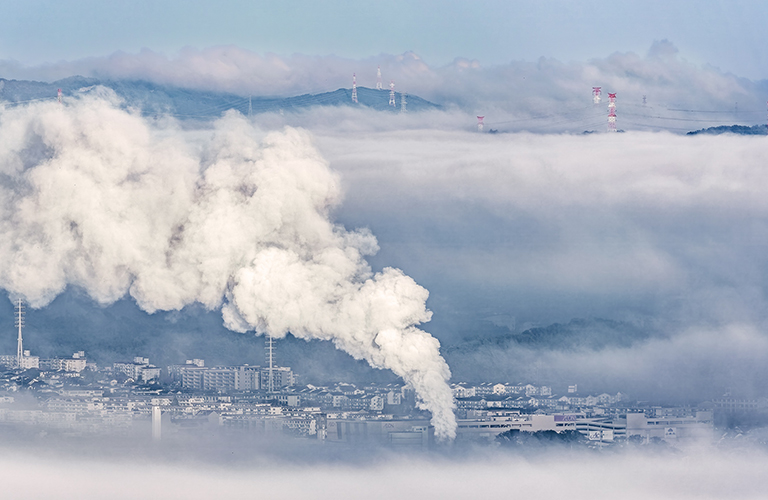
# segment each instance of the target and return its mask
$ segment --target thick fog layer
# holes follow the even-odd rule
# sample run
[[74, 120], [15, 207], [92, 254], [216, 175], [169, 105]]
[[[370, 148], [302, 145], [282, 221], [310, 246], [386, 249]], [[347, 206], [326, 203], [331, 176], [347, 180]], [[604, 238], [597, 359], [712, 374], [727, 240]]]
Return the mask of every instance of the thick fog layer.
[[[350, 135], [319, 135], [320, 148], [341, 173], [348, 194], [340, 214], [350, 222], [369, 217], [372, 226], [385, 233], [388, 247], [408, 245], [410, 252], [400, 252], [400, 258], [413, 261], [409, 268], [486, 288], [524, 289], [527, 296], [580, 296], [593, 305], [584, 312], [612, 311], [627, 318], [647, 312], [650, 318], [663, 315], [686, 321], [698, 319], [759, 321], [764, 318], [766, 224], [768, 217], [768, 174], [763, 166], [768, 143], [764, 137], [690, 137], [661, 133], [579, 135], [483, 134], [424, 130]], [[577, 309], [554, 302], [545, 308], [568, 310], [560, 319], [568, 320]], [[524, 308], [509, 301], [510, 308]]]
[[[365, 220], [379, 237], [381, 252], [371, 262], [394, 263], [431, 289], [430, 308], [436, 312], [429, 329], [453, 345], [465, 339], [485, 339], [483, 345], [467, 344], [449, 354], [456, 378], [531, 380], [553, 383], [587, 383], [584, 388], [630, 390], [637, 396], [712, 397], [729, 390], [752, 395], [765, 392], [766, 321], [768, 268], [764, 250], [768, 241], [768, 174], [764, 166], [768, 142], [764, 137], [689, 137], [663, 133], [642, 133], [578, 135], [486, 134], [426, 130], [349, 134], [327, 133], [318, 128], [318, 145], [341, 175], [348, 195], [338, 217], [352, 226]], [[569, 322], [574, 318], [603, 318], [617, 323], [589, 323], [577, 332], [532, 340], [519, 336], [527, 329]]]
[[341, 349], [377, 368], [388, 368], [412, 385], [432, 415], [438, 438], [453, 438], [455, 431], [448, 367], [439, 353], [439, 341], [414, 326], [429, 321], [431, 314], [424, 306], [429, 293], [401, 271], [387, 267], [374, 274], [363, 257], [377, 252], [377, 242], [368, 230], [348, 231], [331, 221], [328, 212], [340, 202], [340, 180], [317, 151], [307, 133], [293, 129], [263, 135], [241, 116], [231, 113], [213, 124], [213, 131], [184, 133], [172, 122], [151, 122], [118, 108], [110, 94], [88, 96], [63, 104], [45, 102], [0, 113], [0, 230], [4, 236], [0, 246], [0, 286], [36, 308], [45, 306], [69, 286], [82, 288], [99, 303], [110, 304], [129, 293], [144, 311], [175, 310], [196, 302], [210, 309], [221, 308], [226, 327], [238, 331], [254, 330], [278, 338], [290, 333], [301, 338], [330, 340]]
[[374, 465], [325, 464], [312, 467], [270, 463], [189, 464], [183, 461], [160, 462], [133, 457], [114, 460], [42, 458], [21, 452], [6, 454], [0, 463], [4, 471], [4, 491], [18, 498], [97, 498], [130, 499], [143, 496], [194, 499], [258, 496], [279, 499], [313, 498], [346, 499], [438, 498], [457, 499], [476, 497], [481, 490], [484, 496], [501, 497], [590, 499], [594, 498], [657, 499], [763, 499], [768, 482], [764, 473], [767, 459], [764, 452], [739, 451], [735, 453], [706, 451], [688, 454], [639, 454], [570, 452], [561, 451], [526, 458], [495, 452], [468, 460], [405, 458], [383, 461]]
[[350, 88], [352, 74], [356, 72], [358, 85], [375, 89], [377, 69], [380, 65], [385, 86], [394, 79], [397, 90], [422, 97], [447, 106], [458, 106], [468, 112], [485, 115], [488, 123], [498, 127], [545, 130], [548, 124], [536, 121], [543, 117], [555, 122], [578, 118], [583, 128], [594, 128], [596, 123], [605, 124], [585, 114], [585, 107], [591, 107], [592, 86], [601, 86], [603, 93], [617, 92], [619, 121], [634, 128], [651, 126], [662, 115], [666, 127], [683, 130], [687, 126], [717, 124], [723, 118], [752, 124], [764, 121], [766, 82], [753, 82], [710, 66], [702, 66], [688, 61], [669, 40], [653, 42], [646, 54], [614, 53], [606, 57], [574, 62], [543, 58], [533, 61], [513, 61], [506, 64], [485, 66], [476, 60], [457, 58], [447, 66], [434, 66], [412, 52], [396, 55], [386, 54], [359, 60], [346, 59], [334, 56], [320, 56], [260, 54], [234, 46], [213, 47], [200, 50], [187, 48], [170, 57], [150, 50], [133, 53], [118, 52], [111, 55], [25, 68], [15, 61], [0, 61], [0, 75], [4, 78], [31, 79], [50, 81], [75, 75], [91, 76], [106, 79], [131, 79], [189, 88], [231, 92], [243, 96], [288, 96]]

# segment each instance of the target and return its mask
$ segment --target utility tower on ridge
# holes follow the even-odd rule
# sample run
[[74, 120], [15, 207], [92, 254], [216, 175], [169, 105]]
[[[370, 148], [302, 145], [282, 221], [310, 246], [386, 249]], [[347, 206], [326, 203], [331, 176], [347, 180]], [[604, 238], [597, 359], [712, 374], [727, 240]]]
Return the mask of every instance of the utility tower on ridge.
[[377, 73], [377, 78], [376, 89], [379, 90], [383, 90], [382, 79], [381, 71], [380, 66], [378, 66]]
[[23, 357], [24, 353], [23, 346], [22, 333], [22, 329], [24, 325], [24, 310], [23, 303], [20, 297], [17, 301], [15, 309], [15, 324], [18, 329], [17, 348], [17, 368], [23, 368]]
[[390, 88], [389, 105], [394, 106], [396, 105], [395, 100], [395, 85], [394, 80], [391, 80], [390, 84]]
[[608, 118], [608, 132], [616, 132], [616, 106], [615, 101], [616, 97], [616, 93], [608, 93], [609, 98], [609, 102], [608, 111], [609, 111]]
[[352, 95], [352, 100], [354, 103], [358, 103], [357, 90], [356, 79], [356, 75], [357, 74], [353, 73]]
[[593, 103], [596, 105], [600, 103], [601, 101], [601, 87], [597, 86], [599, 87], [593, 87]]
[[484, 128], [484, 122], [483, 124], [484, 116], [477, 116], [478, 121], [477, 126], [477, 127], [478, 132], [483, 132]]
[[62, 91], [59, 87], [57, 95], [57, 99], [60, 104], [62, 103]]

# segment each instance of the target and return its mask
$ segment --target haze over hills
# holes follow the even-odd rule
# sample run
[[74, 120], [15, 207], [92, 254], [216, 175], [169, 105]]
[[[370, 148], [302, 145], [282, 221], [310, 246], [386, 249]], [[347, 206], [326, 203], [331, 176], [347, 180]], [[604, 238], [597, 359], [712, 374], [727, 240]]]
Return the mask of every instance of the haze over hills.
[[[396, 106], [389, 105], [389, 91], [358, 87], [358, 105], [352, 101], [352, 89], [340, 88], [334, 91], [288, 97], [241, 96], [231, 93], [189, 89], [168, 85], [162, 85], [140, 80], [104, 80], [74, 76], [49, 83], [36, 81], [0, 79], [0, 102], [15, 104], [43, 99], [56, 99], [59, 88], [66, 97], [89, 91], [98, 86], [110, 88], [129, 106], [139, 107], [144, 115], [169, 114], [181, 119], [206, 119], [218, 117], [231, 108], [247, 115], [250, 106], [253, 113], [280, 112], [296, 111], [317, 106], [362, 106], [380, 111], [401, 112], [402, 93], [396, 91]], [[440, 108], [441, 106], [414, 95], [406, 94], [407, 111], [420, 111]]]
[[[146, 356], [159, 366], [182, 363], [187, 359], [203, 358], [209, 366], [250, 363], [258, 365], [264, 361], [264, 337], [233, 332], [225, 328], [218, 313], [207, 311], [201, 306], [194, 305], [179, 311], [149, 315], [142, 313], [131, 299], [126, 298], [106, 307], [99, 307], [80, 290], [71, 289], [61, 295], [46, 308], [28, 310], [24, 334], [25, 347], [37, 355], [50, 358], [84, 349], [89, 359], [102, 366], [108, 366], [115, 362], [129, 360], [138, 355]], [[338, 350], [329, 342], [307, 341], [288, 336], [277, 343], [276, 363], [295, 367], [303, 383], [323, 383], [335, 380], [356, 381], [393, 381], [397, 378], [389, 370], [374, 370], [363, 361], [354, 359]], [[16, 339], [13, 335], [13, 305], [4, 299], [0, 304], [0, 354], [14, 352]]]
[[[100, 78], [73, 76], [50, 82], [0, 78], [0, 104], [8, 107], [41, 100], [55, 99], [60, 88], [64, 98], [94, 91], [99, 87], [110, 88], [123, 102], [125, 107], [139, 108], [144, 116], [170, 115], [181, 120], [206, 120], [218, 118], [229, 109], [246, 114], [279, 113], [291, 113], [315, 108], [342, 107], [349, 110], [357, 108], [400, 114], [403, 94], [407, 100], [407, 112], [453, 109], [461, 110], [463, 122], [476, 115], [486, 115], [486, 131], [493, 132], [588, 133], [605, 130], [605, 112], [603, 104], [597, 105], [588, 104], [562, 96], [567, 105], [545, 105], [537, 109], [529, 109], [531, 97], [513, 95], [480, 105], [464, 102], [465, 96], [476, 94], [468, 89], [464, 94], [451, 95], [452, 83], [443, 89], [427, 91], [429, 95], [443, 104], [438, 104], [414, 94], [395, 92], [395, 106], [390, 105], [389, 89], [378, 90], [361, 86], [357, 87], [358, 103], [352, 102], [352, 88], [341, 88], [331, 91], [290, 96], [250, 95], [222, 90], [184, 87], [171, 83], [154, 82], [149, 79], [119, 78]], [[761, 113], [749, 110], [722, 110], [722, 104], [700, 103], [699, 107], [711, 107], [721, 109], [716, 112], [691, 109], [673, 109], [666, 105], [645, 107], [622, 99], [618, 116], [620, 130], [666, 130], [674, 133], [709, 134], [766, 135], [765, 124], [750, 125]], [[711, 127], [695, 129], [708, 121]], [[505, 80], [508, 75], [504, 75], [493, 80]], [[681, 122], [691, 123], [681, 128]], [[543, 95], [534, 100], [544, 99]]]
[[[627, 498], [763, 498], [768, 484], [768, 322], [768, 143], [765, 139], [768, 50], [762, 42], [767, 2], [585, 2], [398, 2], [358, 4], [298, 2], [6, 2], [0, 18], [0, 283], [6, 300], [0, 300], [0, 448], [5, 450], [3, 490], [9, 498], [128, 498], [147, 493], [205, 500], [257, 491], [280, 491], [285, 498], [425, 497], [456, 498], [520, 491], [543, 497], [594, 498], [596, 490]], [[300, 376], [294, 391], [275, 392], [274, 370], [265, 369], [265, 335], [278, 337], [274, 362]], [[576, 428], [589, 443], [542, 445], [551, 434]], [[14, 301], [18, 301], [25, 342], [19, 357]], [[517, 432], [503, 444], [493, 437], [514, 425]], [[58, 371], [68, 364], [83, 368], [82, 376]], [[390, 106], [390, 80], [398, 93]]]
[[687, 135], [697, 135], [701, 134], [714, 135], [726, 134], [747, 135], [768, 135], [768, 129], [764, 123], [752, 126], [738, 125], [725, 125], [714, 127], [710, 127], [693, 131], [687, 133]]
[[610, 347], [628, 347], [635, 343], [644, 341], [652, 335], [651, 331], [626, 322], [597, 318], [584, 319], [576, 318], [566, 323], [554, 323], [548, 326], [527, 329], [521, 332], [508, 331], [499, 335], [490, 337], [470, 338], [449, 350], [463, 351], [474, 350], [485, 347], [506, 349], [516, 344], [531, 349], [552, 349], [564, 351], [579, 349], [593, 349], [597, 350]]
[[[746, 263], [762, 269], [761, 258], [742, 245], [711, 247], [710, 241], [746, 241], [725, 215], [709, 217], [710, 193], [699, 193], [698, 186], [724, 186], [719, 177], [734, 168], [727, 150], [734, 147], [759, 164], [763, 156], [760, 144], [725, 137], [702, 140], [673, 134], [621, 134], [610, 139], [606, 136], [476, 134], [471, 128], [457, 131], [449, 112], [400, 115], [400, 106], [388, 106], [389, 92], [358, 87], [361, 108], [391, 110], [383, 114], [355, 112], [349, 88], [316, 95], [251, 99], [253, 113], [283, 111], [315, 135], [318, 149], [344, 181], [345, 201], [333, 216], [344, 227], [369, 227], [379, 238], [381, 251], [370, 258], [374, 271], [391, 265], [411, 274], [432, 293], [429, 306], [435, 317], [425, 328], [439, 338], [455, 376], [461, 379], [575, 381], [598, 390], [627, 390], [633, 380], [669, 380], [672, 363], [656, 361], [673, 353], [685, 353], [696, 366], [711, 367], [712, 360], [671, 326], [663, 336], [633, 326], [660, 314], [673, 327], [699, 311], [744, 318], [721, 304], [746, 303], [739, 294], [748, 282], [737, 266], [719, 267], [724, 262]], [[62, 297], [29, 317], [29, 346], [41, 356], [85, 350], [99, 364], [145, 355], [160, 364], [201, 357], [213, 364], [261, 363], [262, 339], [230, 333], [223, 327], [218, 313], [192, 307], [177, 312], [146, 315], [129, 298], [107, 307], [98, 307], [87, 295], [70, 288]], [[141, 108], [143, 115], [169, 114], [189, 121], [213, 119], [230, 109], [247, 114], [249, 98], [232, 93], [187, 89], [141, 81], [117, 80], [106, 83], [124, 102], [121, 107]], [[306, 380], [361, 379], [390, 376], [335, 352], [329, 344], [288, 339], [280, 346], [281, 363], [299, 367]], [[23, 111], [23, 100], [46, 99], [53, 110], [70, 109], [82, 99], [66, 99], [82, 90], [85, 100], [98, 97], [102, 80], [74, 77], [50, 83], [1, 80], [0, 97], [5, 103], [4, 117]], [[718, 303], [719, 309], [699, 304], [683, 277], [700, 273], [734, 275], [725, 291], [718, 280], [705, 289], [704, 300]], [[355, 141], [334, 132], [338, 115], [363, 115], [347, 121], [355, 131]], [[674, 202], [677, 210], [645, 219], [647, 197], [655, 205]], [[722, 351], [728, 335], [713, 335], [714, 351], [724, 360], [741, 354]], [[742, 166], [750, 187], [764, 185], [749, 160]], [[592, 368], [611, 355], [628, 359], [596, 374]], [[721, 195], [733, 207], [750, 200], [732, 188]], [[11, 306], [7, 302], [0, 323], [3, 331], [13, 332]], [[711, 395], [710, 389], [682, 385], [669, 392]], [[437, 110], [439, 106], [408, 95], [408, 112], [419, 109], [419, 103]], [[677, 191], [646, 192], [655, 185], [681, 186], [683, 197]], [[604, 108], [590, 105], [586, 111], [603, 124]], [[0, 342], [3, 352], [14, 352], [13, 335]], [[56, 88], [63, 88], [66, 106], [55, 105]], [[748, 204], [743, 210], [758, 221], [761, 213]], [[390, 122], [392, 128], [380, 133], [373, 123]], [[490, 316], [510, 317], [504, 324], [485, 320]], [[401, 129], [404, 119], [424, 128]], [[727, 376], [702, 377], [701, 386]], [[311, 114], [287, 112], [317, 107]], [[487, 340], [464, 343], [468, 335]], [[450, 131], [433, 132], [434, 122]], [[686, 251], [697, 255], [694, 269]], [[580, 321], [578, 317], [610, 319]]]

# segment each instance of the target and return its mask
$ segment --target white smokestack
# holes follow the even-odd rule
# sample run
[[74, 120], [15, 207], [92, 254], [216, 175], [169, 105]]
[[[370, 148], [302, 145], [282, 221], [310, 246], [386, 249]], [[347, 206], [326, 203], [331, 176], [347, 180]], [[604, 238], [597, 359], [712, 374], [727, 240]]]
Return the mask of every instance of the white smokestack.
[[66, 106], [42, 103], [1, 112], [0, 119], [0, 228], [5, 236], [0, 243], [0, 286], [37, 308], [46, 305], [69, 284], [83, 287], [96, 300], [107, 305], [128, 293], [148, 312], [178, 309], [197, 301], [212, 309], [220, 307], [228, 329], [329, 340], [339, 348], [377, 368], [388, 368], [413, 386], [426, 408], [432, 412], [437, 437], [452, 440], [456, 430], [447, 364], [439, 353], [439, 341], [414, 326], [430, 320], [431, 313], [425, 307], [428, 292], [398, 270], [388, 268], [374, 275], [363, 257], [379, 250], [376, 240], [367, 230], [349, 231], [329, 221], [328, 211], [341, 200], [338, 178], [316, 151], [307, 132], [290, 129], [258, 139], [259, 134], [242, 116], [232, 113], [217, 121], [210, 137], [194, 140], [170, 122], [151, 125], [139, 116], [117, 109], [113, 94], [85, 97]]
[[161, 441], [161, 433], [162, 419], [161, 408], [158, 406], [153, 406], [151, 410], [151, 423], [152, 437], [153, 441]]

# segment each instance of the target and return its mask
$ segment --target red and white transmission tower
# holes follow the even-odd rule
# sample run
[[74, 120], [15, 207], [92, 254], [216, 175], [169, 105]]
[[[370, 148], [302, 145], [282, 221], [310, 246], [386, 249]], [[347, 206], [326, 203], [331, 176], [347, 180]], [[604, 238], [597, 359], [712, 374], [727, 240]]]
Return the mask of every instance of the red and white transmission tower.
[[600, 103], [601, 99], [601, 87], [597, 86], [599, 87], [593, 87], [593, 103], [596, 105]]
[[478, 121], [477, 126], [477, 127], [478, 132], [483, 132], [484, 128], [484, 122], [483, 124], [484, 116], [477, 116]]
[[608, 132], [616, 132], [616, 106], [615, 101], [616, 97], [616, 93], [608, 93], [609, 98], [608, 115]]
[[379, 90], [383, 90], [382, 79], [381, 71], [380, 66], [378, 66], [377, 73], [377, 80], [376, 89]]
[[62, 91], [59, 87], [57, 98], [59, 103], [62, 103]]
[[389, 105], [394, 106], [396, 106], [395, 99], [395, 92], [394, 87], [395, 89], [395, 84], [393, 80], [390, 83], [390, 88]]
[[354, 103], [358, 103], [357, 90], [356, 79], [356, 75], [354, 72], [353, 75], [352, 96], [352, 100]]

